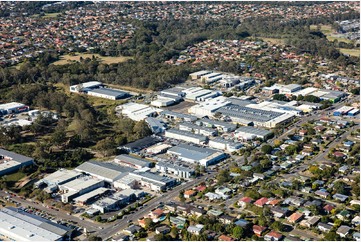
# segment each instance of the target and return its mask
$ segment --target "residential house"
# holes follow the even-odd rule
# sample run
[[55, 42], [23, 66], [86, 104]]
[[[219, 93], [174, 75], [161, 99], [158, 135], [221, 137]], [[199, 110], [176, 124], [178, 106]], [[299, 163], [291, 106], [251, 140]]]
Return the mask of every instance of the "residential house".
[[286, 219], [291, 223], [298, 223], [304, 216], [304, 214], [296, 212], [294, 213], [289, 217]]
[[250, 222], [244, 219], [240, 219], [238, 220], [234, 223], [234, 224], [241, 227], [245, 228], [246, 227], [250, 224]]
[[271, 207], [270, 211], [273, 213], [274, 217], [278, 218], [282, 218], [285, 217], [288, 212], [288, 210], [277, 206], [278, 207]]
[[166, 203], [164, 204], [165, 208], [172, 212], [175, 212], [177, 208], [177, 204], [176, 204], [173, 202], [168, 202], [170, 203]]
[[188, 198], [188, 199], [196, 195], [198, 193], [196, 191], [192, 190], [186, 190], [184, 193], [184, 198]]
[[218, 220], [222, 223], [225, 224], [232, 224], [235, 219], [235, 218], [226, 214], [221, 214], [223, 215], [219, 216]]
[[215, 191], [215, 195], [216, 194], [220, 195], [223, 199], [228, 199], [230, 195], [232, 192], [232, 190], [226, 187], [220, 186], [222, 187], [218, 187]]
[[340, 237], [345, 238], [349, 233], [351, 229], [350, 227], [345, 225], [341, 225], [337, 230], [336, 232]]
[[210, 192], [209, 192], [204, 195], [204, 196], [208, 198], [208, 199], [212, 201], [213, 200], [217, 200], [222, 199], [222, 196], [218, 194]]
[[253, 203], [255, 206], [262, 207], [266, 204], [267, 204], [268, 200], [268, 198], [263, 197], [259, 199]]
[[124, 233], [133, 235], [134, 234], [140, 230], [142, 228], [136, 225], [131, 225], [122, 231], [124, 232]]
[[272, 231], [268, 233], [264, 236], [264, 240], [269, 241], [280, 241], [283, 237], [283, 235], [274, 231]]
[[166, 234], [170, 232], [170, 227], [166, 225], [164, 225], [160, 227], [157, 227], [155, 231], [157, 235], [158, 234]]
[[319, 222], [317, 226], [318, 229], [323, 232], [328, 233], [333, 227], [334, 226], [325, 223]]
[[360, 216], [355, 216], [351, 221], [352, 224], [356, 226], [358, 226], [360, 223]]
[[243, 208], [244, 208], [248, 205], [246, 204], [249, 204], [254, 201], [249, 197], [245, 197], [241, 198], [238, 202], [238, 205], [242, 207]]
[[337, 218], [343, 221], [347, 220], [351, 217], [351, 213], [347, 210], [343, 210], [335, 216], [337, 217]]
[[334, 206], [330, 204], [326, 204], [323, 208], [324, 209], [326, 213], [330, 214], [331, 212], [335, 207]]
[[197, 216], [195, 217], [199, 217], [205, 214], [206, 214], [206, 212], [203, 208], [199, 207], [191, 206], [190, 208], [190, 212], [191, 214]]
[[199, 191], [197, 192], [202, 192], [206, 190], [207, 187], [204, 185], [200, 185], [195, 188], [195, 190]]
[[152, 219], [157, 219], [163, 215], [164, 213], [164, 211], [162, 209], [159, 208], [155, 209], [156, 210], [150, 212], [148, 216]]
[[359, 241], [360, 241], [360, 233], [358, 232], [354, 232], [352, 237], [353, 237], [354, 240]]
[[280, 200], [276, 199], [271, 199], [266, 203], [269, 205], [273, 206], [273, 207], [279, 204], [280, 202]]
[[267, 229], [267, 227], [257, 225], [253, 225], [252, 230], [253, 228], [253, 232], [259, 237], [261, 237], [263, 232], [265, 232]]
[[207, 214], [213, 216], [218, 217], [222, 215], [224, 213], [220, 210], [212, 209], [208, 211], [207, 210]]
[[315, 195], [320, 196], [318, 197], [326, 198], [330, 195], [327, 191], [323, 190], [319, 190], [315, 192]]
[[336, 194], [332, 196], [332, 198], [341, 202], [344, 202], [350, 197], [342, 194], [336, 193]]
[[218, 241], [235, 241], [232, 237], [224, 235], [222, 235], [218, 237]]
[[307, 135], [307, 130], [303, 129], [299, 131], [299, 135], [303, 136]]
[[193, 234], [198, 235], [200, 234], [204, 226], [205, 225], [199, 224], [196, 225], [192, 226], [194, 225], [189, 226], [187, 230], [188, 232]]
[[303, 226], [310, 228], [313, 226], [314, 226], [319, 222], [320, 218], [321, 217], [315, 216], [313, 216], [307, 219], [308, 220], [303, 220], [300, 224]]

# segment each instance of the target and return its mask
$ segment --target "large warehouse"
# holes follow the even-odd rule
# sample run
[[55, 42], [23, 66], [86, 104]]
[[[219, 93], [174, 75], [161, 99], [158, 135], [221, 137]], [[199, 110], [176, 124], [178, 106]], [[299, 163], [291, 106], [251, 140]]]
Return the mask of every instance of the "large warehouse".
[[264, 140], [272, 134], [272, 132], [264, 129], [261, 129], [248, 126], [242, 126], [236, 130], [235, 133], [235, 137], [236, 137], [243, 140], [251, 140], [256, 138], [260, 138]]
[[146, 167], [150, 167], [151, 166], [151, 162], [148, 161], [143, 159], [138, 158], [133, 156], [127, 155], [119, 155], [115, 157], [114, 162], [119, 164], [123, 166], [139, 169]]
[[207, 148], [203, 148], [184, 144], [180, 144], [180, 145], [174, 147], [168, 150], [167, 153], [173, 155], [177, 156], [179, 160], [191, 163], [198, 163], [203, 166], [208, 166], [216, 163], [225, 158], [226, 158], [226, 154], [222, 152], [215, 150]]
[[72, 233], [72, 229], [52, 222], [48, 220], [43, 218], [23, 211], [16, 208], [8, 207], [10, 208], [4, 208], [0, 210], [0, 235], [4, 237], [9, 240], [16, 241], [54, 241], [69, 240]]
[[209, 147], [218, 149], [225, 150], [229, 152], [232, 152], [237, 150], [241, 148], [242, 146], [242, 144], [241, 143], [237, 143], [230, 140], [226, 140], [220, 137], [218, 137], [209, 141]]
[[190, 108], [189, 108], [188, 112], [195, 115], [199, 117], [203, 117], [205, 116], [212, 117], [216, 112], [216, 110], [227, 105], [231, 104], [231, 101], [229, 100], [225, 97], [221, 96], [221, 97], [214, 98], [206, 101], [197, 105], [193, 106]]
[[165, 131], [165, 137], [170, 138], [181, 140], [188, 142], [191, 142], [197, 144], [203, 144], [207, 141], [207, 137], [202, 135], [191, 133], [193, 132], [184, 131], [176, 129], [170, 129]]
[[0, 176], [14, 172], [18, 170], [22, 167], [28, 166], [33, 164], [34, 163], [33, 158], [28, 157], [12, 152], [2, 149], [0, 149]]
[[152, 117], [156, 116], [156, 114], [161, 112], [163, 110], [148, 106], [148, 105], [130, 102], [125, 104], [116, 107], [116, 111], [121, 111], [121, 115], [122, 114], [128, 117], [133, 120], [138, 121], [143, 120], [148, 117]]
[[114, 89], [104, 88], [95, 88], [97, 89], [93, 89], [87, 92], [88, 95], [98, 97], [114, 100], [122, 99], [128, 97], [129, 95], [129, 93], [122, 91]]
[[45, 190], [46, 192], [51, 193], [57, 190], [59, 185], [66, 183], [75, 179], [83, 175], [79, 172], [72, 170], [61, 169], [45, 177], [34, 184], [34, 186], [38, 188], [44, 185], [46, 185], [47, 186]]
[[230, 118], [234, 122], [240, 123], [244, 125], [249, 125], [254, 124], [252, 125], [270, 128], [274, 128], [277, 124], [281, 124], [286, 123], [290, 121], [294, 118], [293, 114], [262, 110], [238, 105], [234, 105], [233, 104], [221, 108], [216, 111]]

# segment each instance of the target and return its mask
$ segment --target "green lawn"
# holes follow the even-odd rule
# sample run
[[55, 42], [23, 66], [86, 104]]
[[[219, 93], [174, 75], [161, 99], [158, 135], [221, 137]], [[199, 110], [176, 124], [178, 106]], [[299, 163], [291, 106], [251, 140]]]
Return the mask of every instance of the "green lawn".
[[130, 59], [132, 59], [132, 57], [122, 57], [124, 56], [116, 57], [111, 57], [107, 56], [105, 57], [98, 54], [91, 54], [79, 53], [75, 53], [75, 55], [68, 55], [70, 54], [60, 56], [60, 60], [57, 61], [52, 64], [57, 65], [63, 65], [67, 64], [72, 61], [80, 61], [80, 59], [81, 57], [85, 59], [86, 58], [92, 58], [93, 56], [100, 59], [102, 63], [109, 64], [124, 62]]

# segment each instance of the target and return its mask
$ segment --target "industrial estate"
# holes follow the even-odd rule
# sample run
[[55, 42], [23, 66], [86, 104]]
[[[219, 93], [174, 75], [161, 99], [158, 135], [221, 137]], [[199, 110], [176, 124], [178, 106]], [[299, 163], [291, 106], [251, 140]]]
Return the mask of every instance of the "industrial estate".
[[[116, 82], [115, 76], [121, 76], [121, 63], [101, 64], [95, 56], [66, 64], [62, 67], [48, 66], [47, 80], [40, 79], [40, 71], [15, 85], [5, 81], [6, 72], [37, 68], [26, 62], [41, 64], [44, 47], [61, 53], [90, 52], [99, 48], [101, 54], [110, 53], [113, 37], [123, 54], [132, 50], [119, 47], [133, 40], [146, 52], [157, 47], [140, 44], [151, 40], [139, 34], [137, 22], [127, 24], [127, 20], [148, 21], [170, 20], [187, 21], [192, 16], [199, 21], [212, 21], [228, 17], [228, 11], [235, 18], [245, 19], [286, 14], [290, 18], [297, 19], [301, 12], [304, 20], [320, 21], [315, 32], [331, 43], [321, 31], [333, 12], [341, 16], [332, 28], [337, 28], [339, 41], [346, 39], [345, 46], [360, 45], [354, 34], [359, 30], [359, 19], [352, 18], [352, 13], [360, 9], [356, 2], [314, 3], [325, 22], [315, 19], [312, 5], [253, 3], [244, 3], [238, 10], [230, 3], [129, 2], [109, 3], [48, 2], [30, 16], [26, 12], [40, 7], [30, 4], [27, 10], [14, 3], [0, 3], [9, 7], [9, 16], [1, 11], [0, 29], [15, 25], [10, 18], [42, 18], [42, 29], [49, 24], [54, 30], [81, 15], [82, 22], [72, 35], [66, 27], [60, 31], [75, 39], [72, 46], [59, 35], [43, 37], [56, 40], [56, 48], [45, 41], [38, 45], [15, 38], [12, 43], [23, 44], [22, 52], [13, 50], [13, 59], [5, 50], [1, 70], [4, 95], [0, 100], [0, 240], [11, 241], [103, 240], [114, 241], [140, 240], [247, 241], [360, 240], [360, 143], [359, 58], [343, 54], [337, 59], [308, 51], [290, 50], [294, 44], [270, 43], [268, 38], [242, 37], [236, 41], [224, 32], [221, 38], [206, 38], [206, 33], [185, 48], [175, 48], [180, 53], [164, 57], [157, 68], [170, 68], [181, 81], [157, 81], [160, 86], [143, 88]], [[3, 31], [0, 35], [1, 53], [10, 46]], [[276, 64], [263, 73], [262, 63], [269, 60]], [[124, 63], [131, 65], [144, 58], [135, 55]], [[95, 37], [103, 40], [92, 42], [88, 35], [92, 30]], [[52, 10], [60, 13], [57, 17], [45, 12]], [[4, 93], [17, 85], [15, 93]], [[165, 80], [166, 72], [156, 74]], [[282, 75], [275, 69], [284, 68]], [[146, 61], [153, 61], [151, 53]], [[126, 66], [124, 70], [136, 74]], [[62, 75], [62, 81], [53, 81]], [[286, 68], [292, 68], [290, 75]]]

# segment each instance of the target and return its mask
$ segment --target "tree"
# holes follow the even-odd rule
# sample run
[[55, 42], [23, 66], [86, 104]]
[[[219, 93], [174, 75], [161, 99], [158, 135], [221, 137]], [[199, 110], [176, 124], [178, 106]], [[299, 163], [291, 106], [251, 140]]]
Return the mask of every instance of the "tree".
[[230, 174], [228, 170], [221, 170], [217, 176], [218, 184], [223, 184], [229, 181], [230, 181], [231, 177], [230, 178]]
[[66, 140], [66, 133], [64, 128], [58, 128], [51, 136], [51, 141], [54, 145], [59, 146], [61, 146]]
[[102, 241], [102, 238], [98, 236], [92, 235], [87, 238], [89, 241]]
[[113, 139], [114, 138], [108, 137], [105, 138], [105, 139], [98, 141], [95, 147], [95, 149], [99, 151], [103, 156], [107, 156], [114, 155], [116, 152], [116, 144]]
[[140, 139], [148, 136], [152, 134], [152, 132], [148, 126], [145, 120], [142, 120], [138, 122], [134, 125], [133, 132], [135, 133], [136, 139]]
[[296, 153], [297, 151], [297, 146], [293, 145], [290, 145], [286, 147], [285, 150], [286, 154], [288, 155], [292, 155]]
[[170, 232], [170, 236], [174, 239], [176, 239], [178, 236], [178, 232], [179, 232], [177, 228], [176, 227], [172, 227]]
[[144, 221], [145, 227], [143, 227], [147, 230], [152, 226], [153, 222], [151, 218], [145, 218]]
[[242, 227], [238, 226], [236, 226], [235, 228], [234, 226], [232, 233], [233, 237], [237, 239], [238, 240], [240, 240], [244, 235], [244, 231]]
[[275, 221], [271, 224], [271, 228], [280, 232], [282, 232], [284, 227], [284, 226], [281, 222], [277, 221]]
[[338, 235], [334, 232], [330, 232], [324, 235], [324, 239], [327, 241], [340, 241], [340, 236]]
[[184, 192], [186, 192], [182, 189], [179, 193], [179, 198], [181, 202], [184, 202], [185, 201]]
[[273, 149], [271, 145], [266, 144], [264, 145], [263, 145], [261, 149], [264, 154], [271, 154], [271, 153]]
[[334, 184], [333, 189], [335, 193], [339, 193], [345, 195], [348, 193], [346, 189], [347, 185], [344, 182], [340, 181], [336, 181]]

